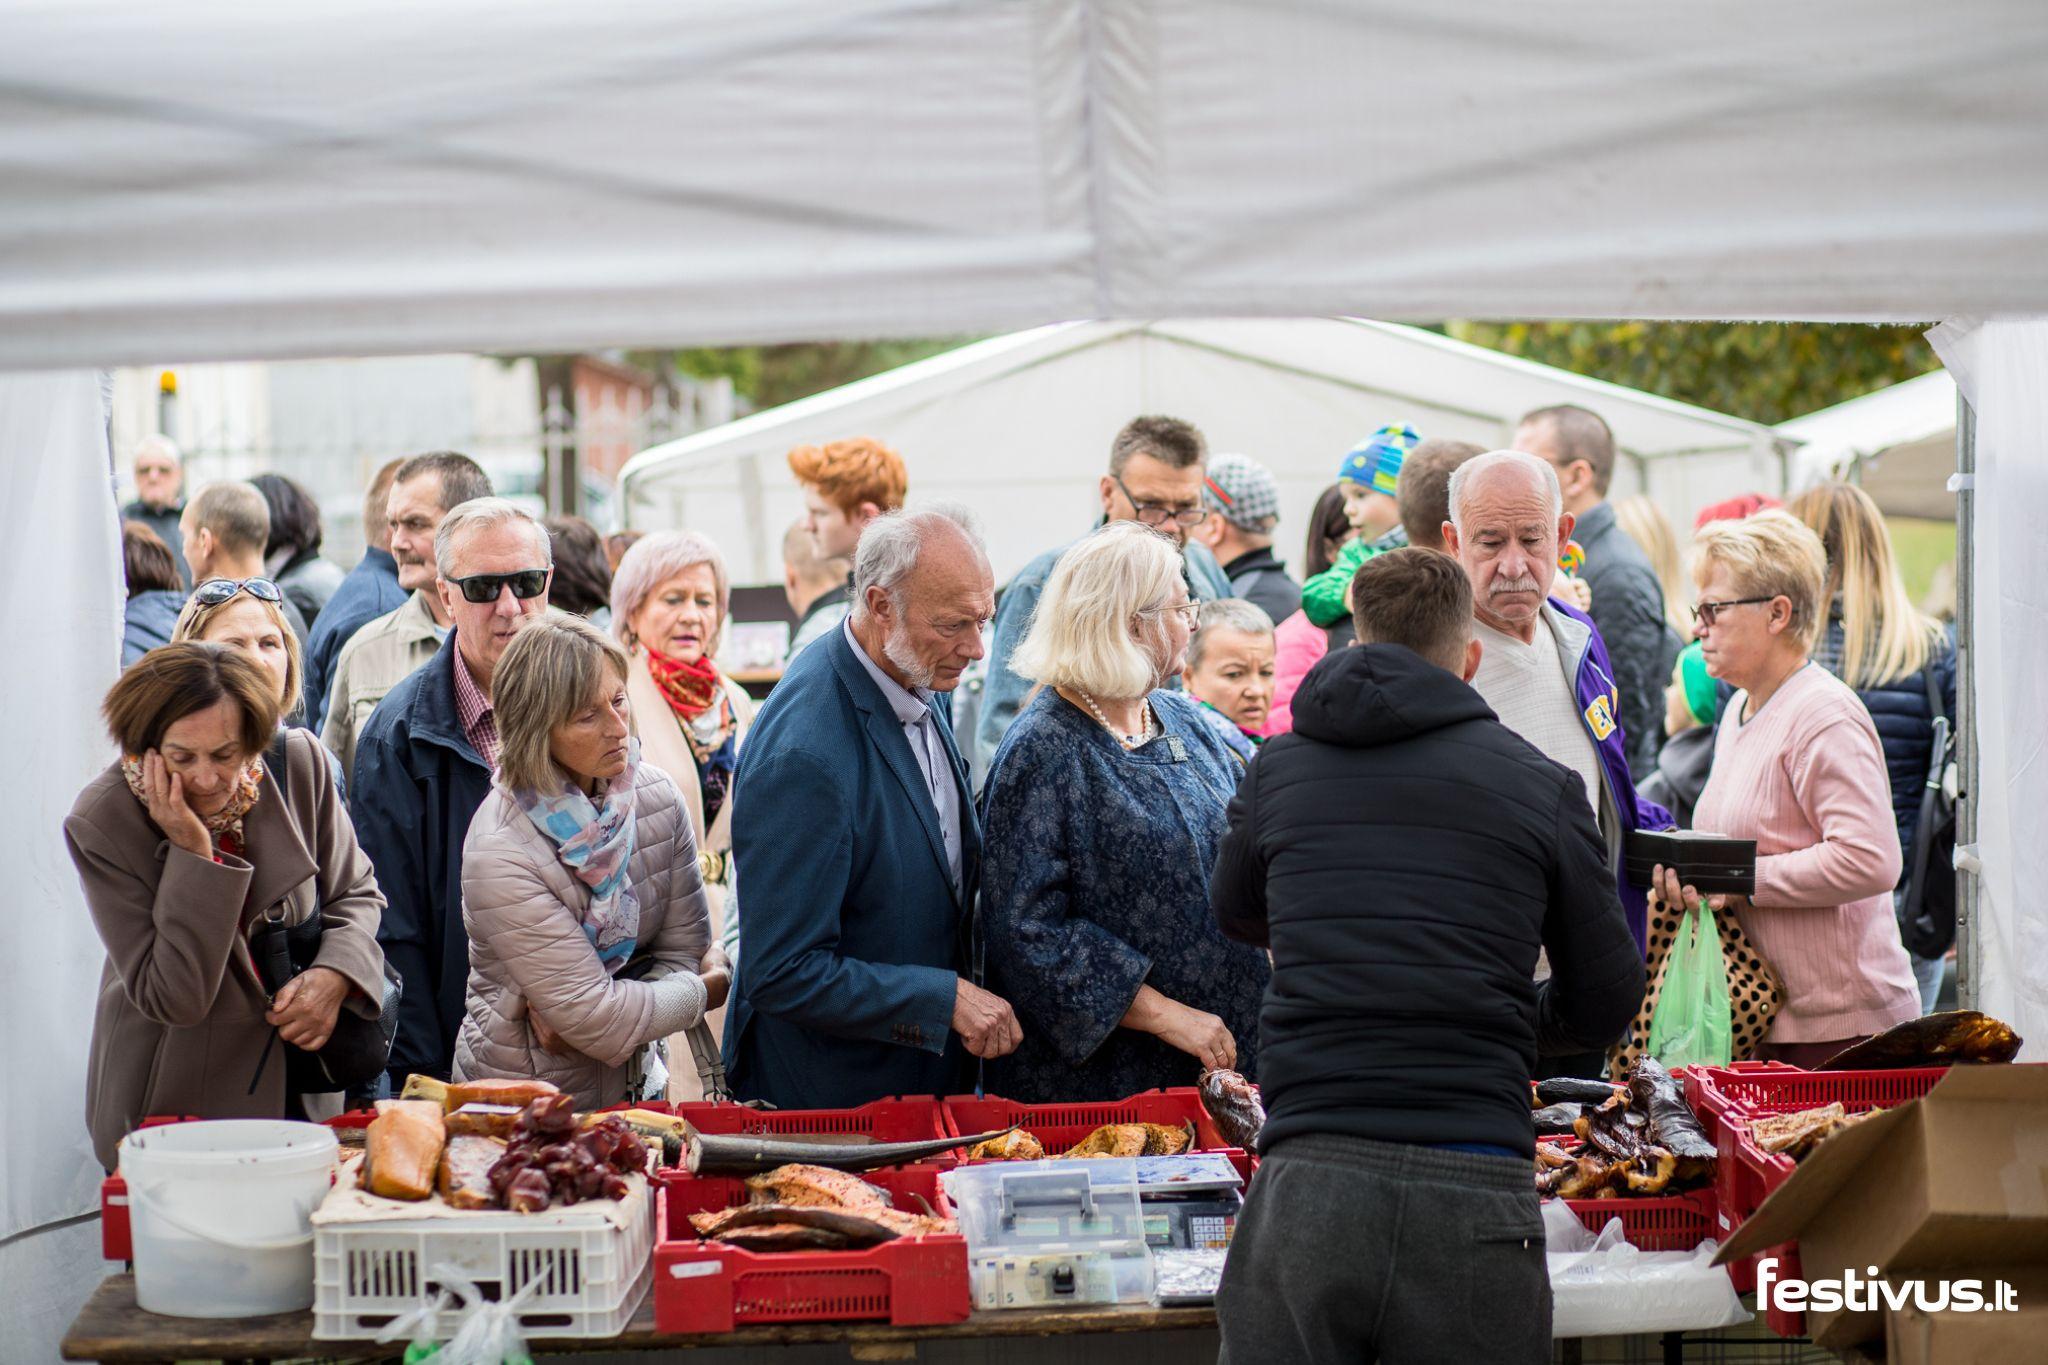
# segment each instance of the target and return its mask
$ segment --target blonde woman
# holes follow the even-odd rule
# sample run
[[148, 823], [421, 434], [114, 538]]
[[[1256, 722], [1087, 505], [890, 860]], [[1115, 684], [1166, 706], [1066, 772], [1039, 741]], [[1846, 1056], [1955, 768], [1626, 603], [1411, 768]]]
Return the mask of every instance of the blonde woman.
[[1209, 909], [1208, 881], [1242, 765], [1191, 698], [1164, 687], [1181, 670], [1197, 617], [1175, 544], [1138, 523], [1119, 521], [1069, 548], [1055, 564], [1011, 667], [1039, 685], [995, 753], [985, 792], [982, 911], [991, 989], [1015, 1004], [1024, 1039], [1012, 1056], [991, 1064], [990, 1086], [1006, 1096], [1035, 1103], [1115, 1098], [1158, 1086], [1190, 1084], [1204, 1067], [1257, 1072], [1257, 1011], [1271, 970], [1262, 951], [1224, 939]]
[[675, 781], [641, 758], [641, 745], [630, 732], [626, 654], [602, 633], [579, 618], [552, 614], [529, 623], [507, 647], [493, 674], [492, 700], [501, 740], [494, 785], [469, 825], [462, 856], [463, 917], [471, 953], [466, 1008], [454, 1047], [454, 1078], [537, 1078], [555, 1083], [584, 1109], [662, 1097], [661, 1071], [645, 1063], [646, 1046], [695, 1025], [725, 998], [729, 974], [712, 941], [693, 831]]
[[[1716, 736], [1713, 770], [1695, 810], [1694, 829], [1757, 841], [1755, 895], [1708, 897], [1716, 909], [1733, 909], [1754, 946], [1779, 972], [1786, 998], [1758, 1055], [1809, 1069], [1854, 1042], [1918, 1016], [1918, 994], [1894, 916], [1891, 892], [1902, 866], [1882, 752], [1871, 718], [1853, 691], [1808, 657], [1827, 611], [1825, 554], [1815, 533], [1784, 511], [1765, 511], [1741, 522], [1716, 522], [1704, 527], [1695, 541], [1696, 618], [1708, 671], [1739, 689], [1727, 705]], [[1659, 868], [1656, 889], [1668, 904], [1693, 904], [1698, 895]]]
[[[1933, 756], [1934, 726], [1929, 687], [1939, 696], [1952, 729], [1956, 720], [1956, 666], [1954, 645], [1943, 625], [1914, 606], [1899, 572], [1882, 514], [1866, 492], [1852, 485], [1828, 482], [1799, 495], [1787, 508], [1819, 536], [1827, 557], [1827, 616], [1813, 658], [1857, 693], [1872, 717], [1884, 752], [1902, 855], [1911, 855], [1922, 793]], [[1934, 1010], [1944, 971], [1943, 957], [1912, 958], [1923, 1014]], [[1903, 873], [1894, 899], [1903, 899], [1908, 868]]]

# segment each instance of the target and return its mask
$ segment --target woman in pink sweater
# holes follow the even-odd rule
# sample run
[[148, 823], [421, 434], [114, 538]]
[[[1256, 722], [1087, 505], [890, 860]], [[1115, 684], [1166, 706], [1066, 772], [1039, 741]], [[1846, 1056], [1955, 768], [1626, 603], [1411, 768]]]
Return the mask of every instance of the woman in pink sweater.
[[[1919, 1015], [1917, 990], [1894, 916], [1891, 894], [1901, 868], [1885, 761], [1873, 723], [1857, 694], [1807, 658], [1826, 608], [1824, 550], [1812, 531], [1784, 512], [1768, 511], [1739, 522], [1711, 522], [1695, 539], [1696, 616], [1708, 671], [1737, 688], [1717, 733], [1712, 775], [1695, 809], [1695, 829], [1757, 841], [1755, 897], [1709, 897], [1714, 909], [1733, 908], [1756, 949], [1774, 966], [1785, 988], [1785, 1002], [1758, 1055], [1810, 1068], [1846, 1046]], [[1698, 894], [1659, 868], [1657, 886], [1668, 903], [1692, 903]]]

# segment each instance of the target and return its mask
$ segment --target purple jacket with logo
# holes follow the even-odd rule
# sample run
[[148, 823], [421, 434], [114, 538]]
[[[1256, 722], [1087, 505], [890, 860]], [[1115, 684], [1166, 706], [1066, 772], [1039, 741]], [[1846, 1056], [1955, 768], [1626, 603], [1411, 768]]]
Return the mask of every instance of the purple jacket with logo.
[[[1610, 834], [1610, 850], [1620, 899], [1639, 950], [1646, 950], [1646, 890], [1628, 883], [1619, 842], [1636, 829], [1665, 830], [1676, 826], [1668, 810], [1638, 796], [1628, 767], [1624, 733], [1619, 722], [1619, 694], [1607, 649], [1590, 617], [1571, 606], [1551, 598], [1546, 607], [1582, 627], [1587, 638], [1573, 649], [1575, 698], [1588, 733], [1594, 743], [1619, 828]], [[1561, 632], [1561, 644], [1570, 644], [1573, 631]]]

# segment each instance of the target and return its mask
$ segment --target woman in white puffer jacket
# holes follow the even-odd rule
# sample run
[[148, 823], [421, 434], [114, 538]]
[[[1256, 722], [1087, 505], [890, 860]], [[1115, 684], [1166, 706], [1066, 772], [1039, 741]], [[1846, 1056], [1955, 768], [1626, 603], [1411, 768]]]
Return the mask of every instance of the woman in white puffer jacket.
[[643, 1064], [648, 1045], [692, 1026], [725, 1000], [730, 971], [711, 939], [692, 826], [677, 787], [666, 773], [640, 761], [626, 699], [628, 661], [618, 645], [578, 618], [547, 616], [529, 623], [508, 646], [493, 675], [492, 702], [501, 740], [497, 780], [470, 825], [464, 848], [463, 913], [471, 947], [467, 1003], [454, 1054], [455, 1079], [532, 1078], [553, 1082], [583, 1110], [654, 1097], [659, 1071]]

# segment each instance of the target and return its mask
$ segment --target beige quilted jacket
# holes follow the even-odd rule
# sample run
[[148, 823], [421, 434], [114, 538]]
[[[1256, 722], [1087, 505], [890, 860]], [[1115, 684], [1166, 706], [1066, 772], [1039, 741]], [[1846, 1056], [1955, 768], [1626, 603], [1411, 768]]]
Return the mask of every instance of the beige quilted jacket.
[[[553, 846], [504, 791], [493, 788], [470, 823], [464, 849], [463, 915], [471, 946], [466, 1012], [457, 1037], [453, 1070], [457, 1080], [504, 1077], [544, 1079], [573, 1096], [579, 1110], [624, 1102], [628, 1060], [653, 1038], [652, 992], [643, 982], [615, 980], [602, 967], [581, 922], [591, 896], [559, 859]], [[629, 871], [641, 907], [636, 957], [651, 953], [657, 963], [649, 979], [695, 969], [712, 940], [691, 825], [674, 781], [653, 763], [641, 763], [636, 786], [636, 844]], [[562, 1057], [540, 1048], [527, 1021], [535, 1011], [576, 1053]]]

